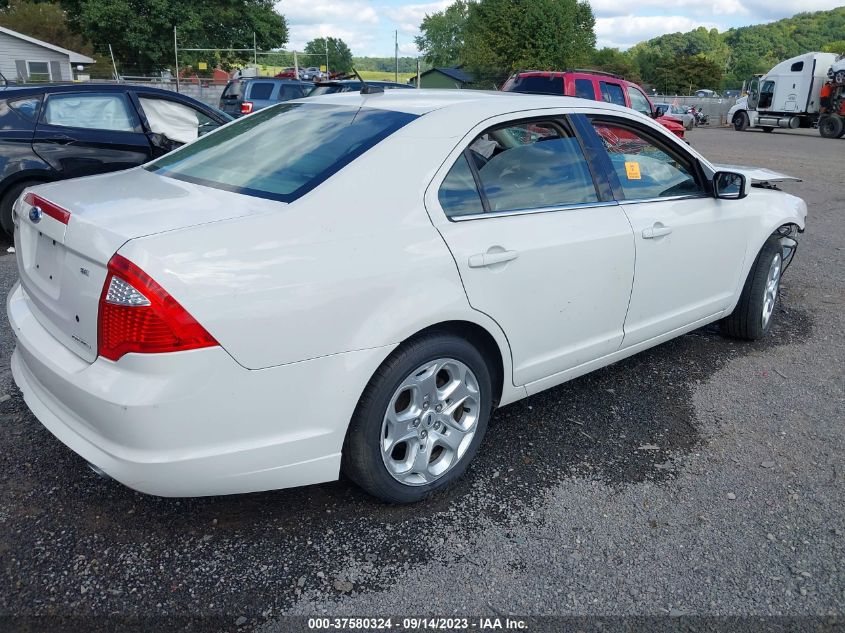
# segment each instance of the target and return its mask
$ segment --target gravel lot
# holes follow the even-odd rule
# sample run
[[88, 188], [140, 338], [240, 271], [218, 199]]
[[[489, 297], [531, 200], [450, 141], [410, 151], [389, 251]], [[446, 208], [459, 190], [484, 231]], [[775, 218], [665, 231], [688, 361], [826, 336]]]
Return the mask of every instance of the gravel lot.
[[[51, 436], [27, 410], [7, 368], [14, 343], [4, 317], [0, 323], [0, 394], [12, 396], [0, 405], [0, 614], [137, 617], [166, 626], [175, 615], [214, 616], [225, 629], [287, 631], [284, 614], [413, 615], [669, 614], [830, 616], [845, 617], [845, 376], [845, 221], [844, 140], [825, 140], [813, 132], [737, 133], [722, 128], [691, 131], [691, 143], [717, 162], [764, 165], [805, 179], [783, 187], [807, 199], [811, 214], [795, 262], [785, 277], [781, 307], [771, 336], [760, 344], [745, 344], [720, 337], [713, 327], [699, 330], [630, 359], [496, 412], [480, 455], [463, 481], [448, 493], [415, 507], [388, 507], [375, 502], [347, 482], [244, 496], [178, 500], [147, 497], [95, 476], [78, 457]], [[1, 242], [0, 287], [5, 295], [16, 279], [15, 261]]]

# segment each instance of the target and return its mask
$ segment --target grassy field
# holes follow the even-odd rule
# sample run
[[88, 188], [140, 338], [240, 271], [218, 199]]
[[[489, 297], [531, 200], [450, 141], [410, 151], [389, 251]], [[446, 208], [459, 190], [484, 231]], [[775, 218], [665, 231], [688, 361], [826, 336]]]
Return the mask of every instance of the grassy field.
[[[365, 80], [383, 81], [394, 81], [395, 77], [394, 72], [370, 71], [359, 71], [361, 75]], [[283, 70], [284, 66], [273, 66], [258, 64], [260, 76], [267, 76], [271, 77]], [[399, 83], [406, 83], [410, 78], [415, 77], [415, 73], [399, 73]]]
[[[359, 71], [361, 76], [366, 80], [394, 81], [396, 75], [392, 72], [370, 71]], [[410, 78], [415, 77], [415, 73], [399, 73], [399, 83], [406, 83]]]

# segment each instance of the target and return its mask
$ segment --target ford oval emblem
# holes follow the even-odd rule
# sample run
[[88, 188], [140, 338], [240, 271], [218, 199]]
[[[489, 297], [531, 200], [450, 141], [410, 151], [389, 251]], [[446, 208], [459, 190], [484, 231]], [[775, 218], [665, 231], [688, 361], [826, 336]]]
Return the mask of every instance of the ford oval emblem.
[[29, 211], [29, 218], [32, 223], [38, 223], [42, 220], [43, 212], [41, 208], [37, 206], [32, 206]]

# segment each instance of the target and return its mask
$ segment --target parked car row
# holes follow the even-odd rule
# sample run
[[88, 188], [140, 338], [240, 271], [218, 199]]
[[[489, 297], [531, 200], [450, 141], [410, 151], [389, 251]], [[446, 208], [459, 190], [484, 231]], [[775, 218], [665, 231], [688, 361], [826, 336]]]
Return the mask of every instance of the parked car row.
[[[362, 84], [359, 80], [340, 80], [317, 82], [317, 83], [287, 79], [261, 77], [233, 80], [228, 83], [222, 94], [220, 101], [220, 109], [234, 117], [245, 115], [277, 103], [309, 96], [315, 96], [340, 92], [360, 91]], [[409, 89], [410, 85], [384, 81], [371, 81], [367, 84], [385, 89]]]

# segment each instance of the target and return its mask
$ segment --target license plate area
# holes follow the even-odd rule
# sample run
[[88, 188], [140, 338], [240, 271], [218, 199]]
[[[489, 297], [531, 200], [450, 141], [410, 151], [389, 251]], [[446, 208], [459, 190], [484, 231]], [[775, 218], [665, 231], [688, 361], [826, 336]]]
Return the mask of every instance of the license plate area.
[[58, 298], [61, 289], [62, 277], [65, 266], [66, 247], [57, 240], [29, 225], [23, 224], [21, 228], [21, 236], [26, 245], [23, 250], [28, 280], [51, 298]]

